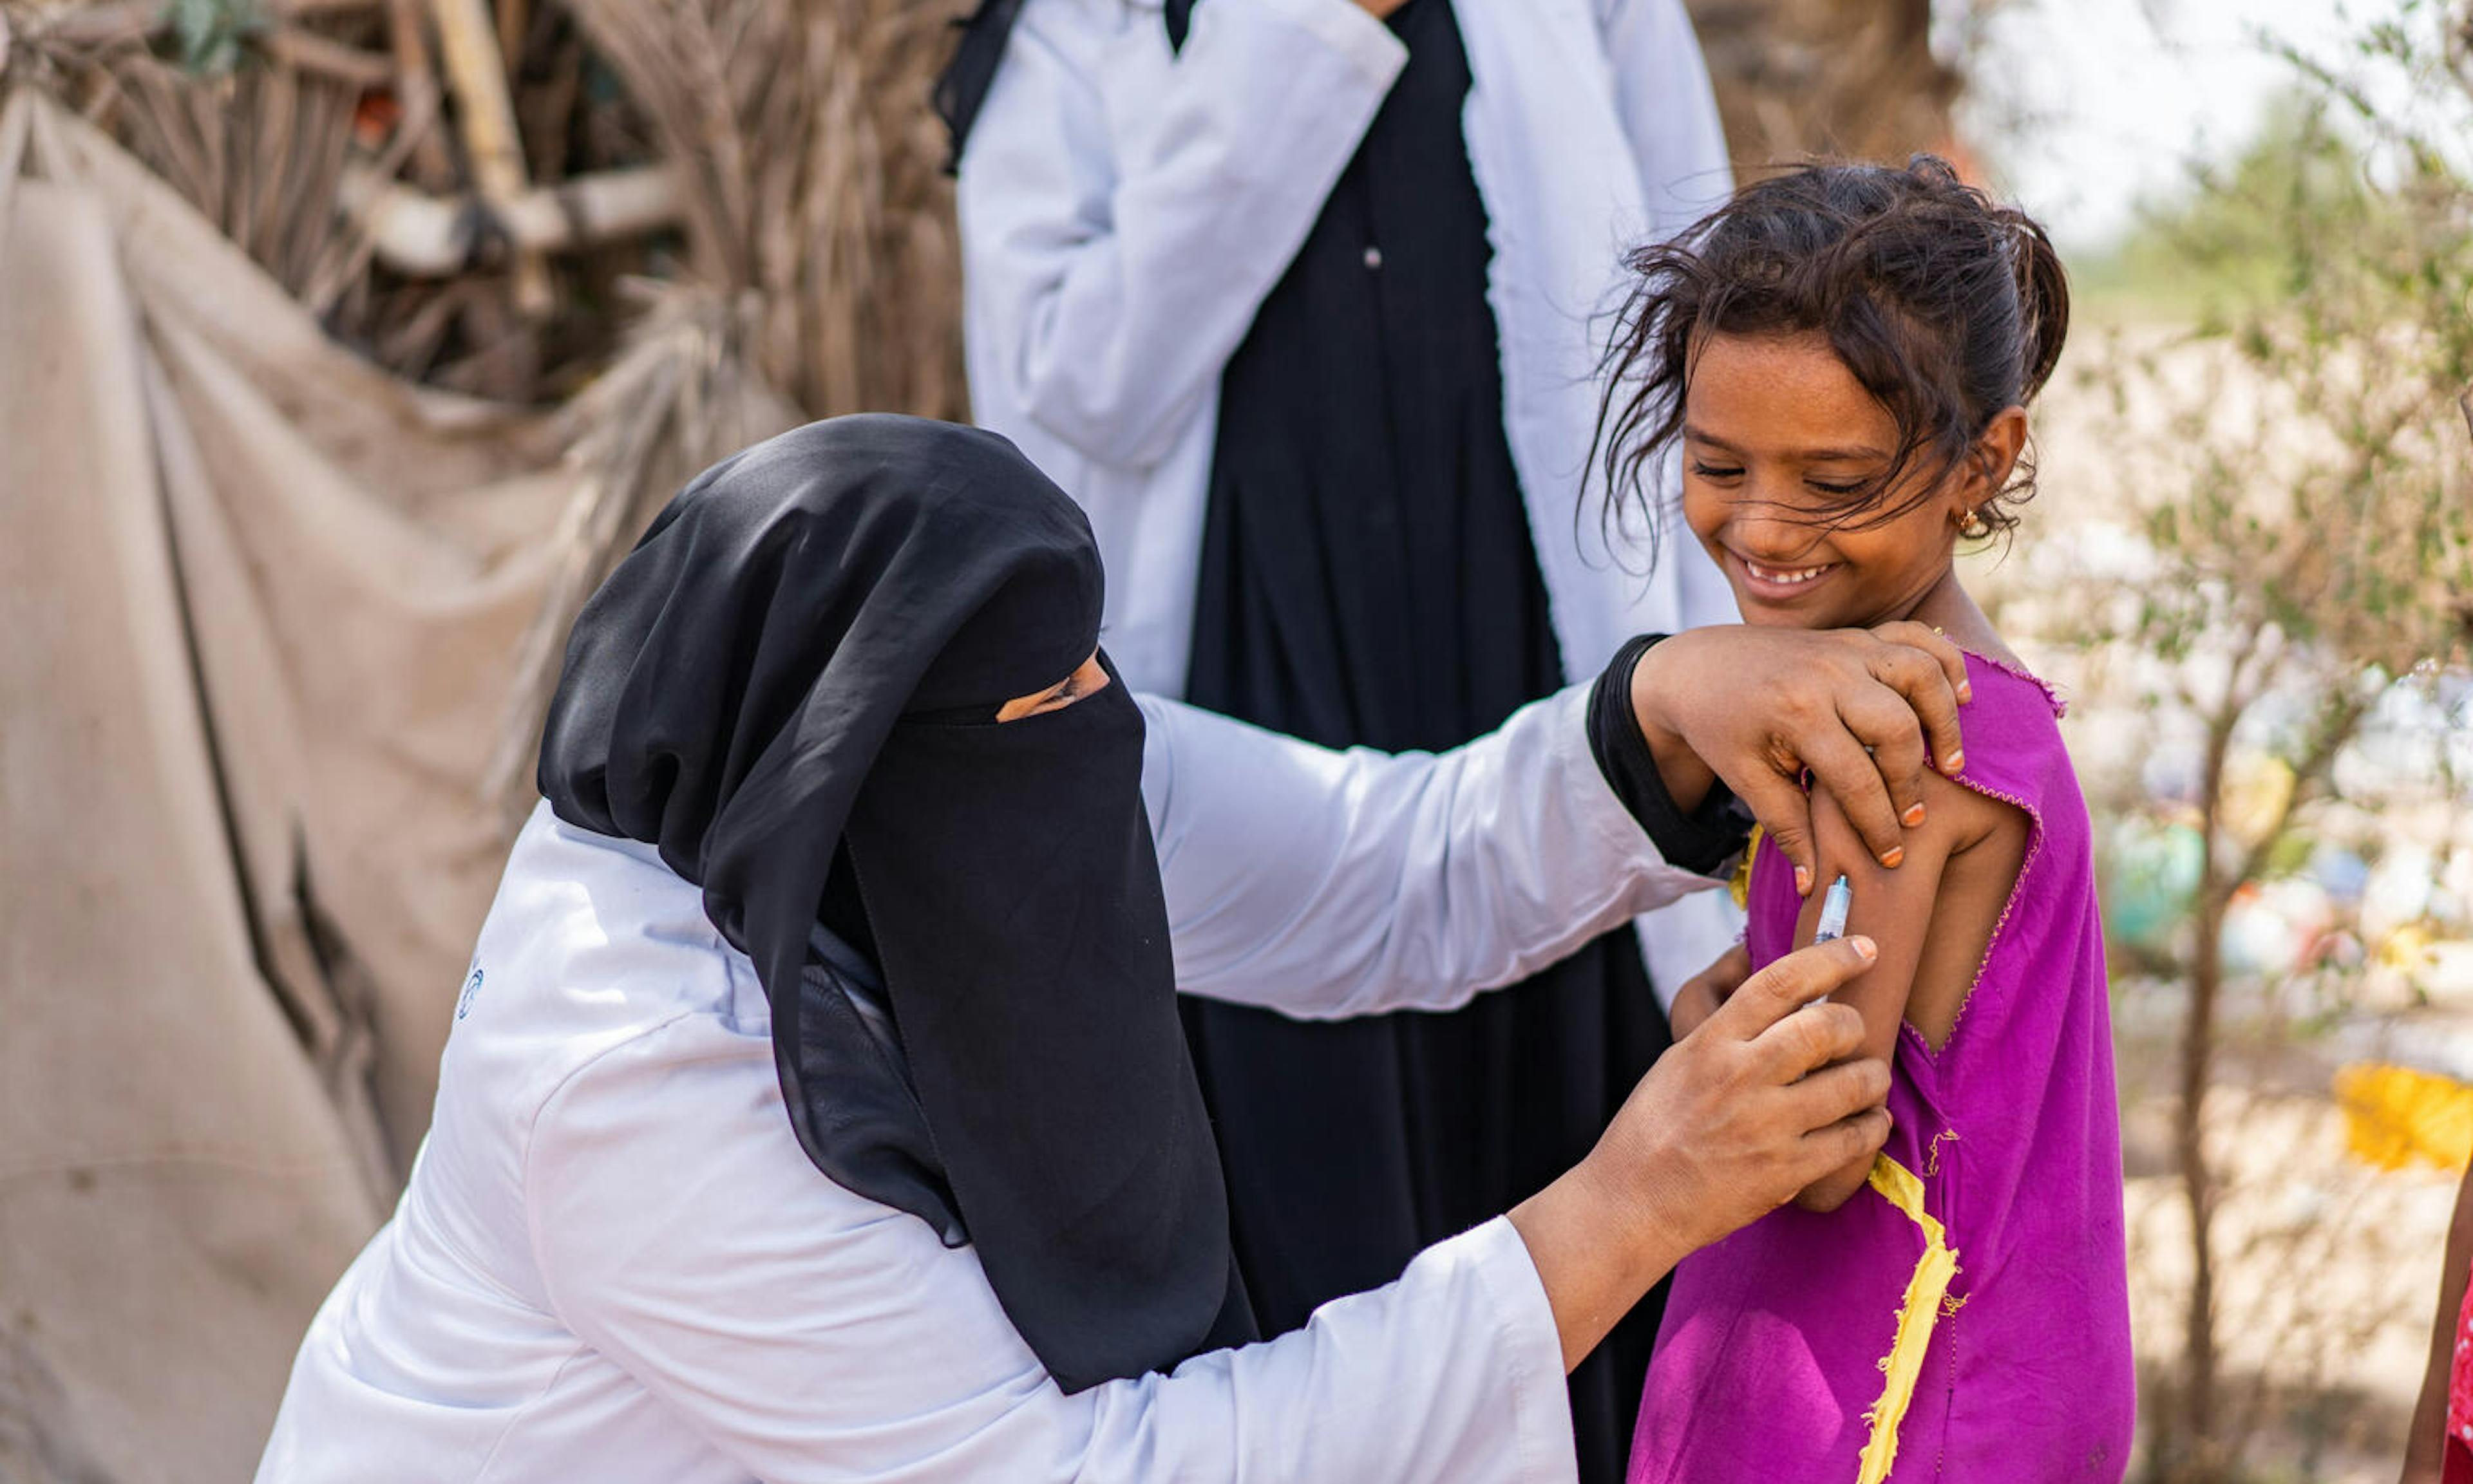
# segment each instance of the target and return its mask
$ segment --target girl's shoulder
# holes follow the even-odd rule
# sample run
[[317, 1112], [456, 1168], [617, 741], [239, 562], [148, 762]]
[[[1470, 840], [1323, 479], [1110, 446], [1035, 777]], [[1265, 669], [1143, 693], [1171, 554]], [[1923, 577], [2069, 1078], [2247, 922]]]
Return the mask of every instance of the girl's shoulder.
[[1965, 751], [1962, 779], [1973, 781], [1980, 771], [1991, 776], [2042, 776], [2054, 762], [2066, 766], [2067, 755], [2058, 723], [2067, 711], [2067, 701], [2058, 689], [2020, 664], [1970, 651], [1965, 656], [1973, 698], [1960, 707], [1958, 719]]
[[2055, 719], [2066, 714], [2069, 702], [2059, 688], [2034, 673], [2026, 663], [2005, 648], [1963, 649], [1970, 680], [1976, 682], [1979, 700], [1988, 681], [1994, 690], [2014, 704], [2023, 704], [2032, 698]]
[[1988, 803], [1997, 802], [2026, 816], [2041, 848], [2060, 847], [2059, 854], [2075, 858], [2092, 848], [2085, 801], [2059, 725], [2068, 706], [2058, 689], [2022, 666], [1969, 652], [1967, 658], [1973, 700], [1960, 707], [1959, 721], [1965, 752], [1962, 769], [1949, 780]]

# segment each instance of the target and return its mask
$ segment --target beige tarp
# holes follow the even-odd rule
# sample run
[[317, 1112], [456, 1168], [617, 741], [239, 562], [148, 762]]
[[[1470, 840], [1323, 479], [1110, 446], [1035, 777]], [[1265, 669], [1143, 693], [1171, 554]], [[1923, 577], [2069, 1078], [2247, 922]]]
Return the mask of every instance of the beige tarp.
[[22, 90], [0, 120], [0, 1478], [215, 1481], [248, 1477], [309, 1313], [379, 1219], [427, 1115], [436, 1061], [476, 923], [493, 888], [508, 820], [481, 787], [511, 713], [521, 639], [556, 586], [578, 524], [604, 524], [548, 421], [409, 390], [351, 357], [182, 202], [90, 129]]

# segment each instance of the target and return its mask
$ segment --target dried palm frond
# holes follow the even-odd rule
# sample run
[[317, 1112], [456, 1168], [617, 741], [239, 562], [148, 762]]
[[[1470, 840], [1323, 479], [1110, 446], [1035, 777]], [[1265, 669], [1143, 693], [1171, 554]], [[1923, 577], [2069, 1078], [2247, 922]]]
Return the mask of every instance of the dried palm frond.
[[940, 130], [924, 99], [947, 44], [951, 5], [869, 0], [564, 0], [585, 40], [616, 76], [646, 121], [658, 155], [685, 177], [686, 260], [673, 282], [636, 286], [648, 305], [616, 363], [569, 408], [575, 462], [588, 474], [560, 535], [560, 571], [525, 641], [489, 788], [511, 815], [528, 802], [533, 749], [572, 614], [662, 502], [694, 472], [739, 447], [809, 418], [868, 409], [962, 417], [957, 243]]
[[627, 347], [608, 371], [565, 408], [567, 463], [583, 476], [553, 539], [554, 568], [540, 606], [518, 646], [498, 743], [485, 776], [484, 794], [512, 829], [531, 803], [534, 760], [542, 716], [564, 658], [564, 641], [572, 617], [664, 501], [700, 470], [737, 450], [800, 423], [800, 411], [753, 371], [742, 347], [761, 308], [750, 297], [682, 285], [633, 284], [649, 308], [634, 321]]
[[875, 0], [566, 0], [588, 42], [612, 67], [649, 118], [665, 158], [690, 166], [689, 261], [696, 277], [722, 292], [752, 293], [760, 307], [750, 344], [759, 371], [815, 417], [871, 408], [955, 418], [962, 414], [957, 248], [940, 129], [924, 99], [946, 54], [955, 4]]
[[[361, 86], [324, 72], [285, 64], [245, 66], [204, 77], [158, 57], [142, 44], [119, 44], [74, 59], [75, 92], [86, 114], [106, 124], [132, 153], [202, 211], [294, 295], [324, 309], [350, 277], [358, 245], [338, 227], [331, 207], [351, 148]], [[229, 42], [202, 35], [195, 44], [219, 57]]]
[[[16, 39], [7, 83], [45, 89], [109, 132], [221, 227], [343, 339], [396, 373], [501, 400], [540, 403], [586, 382], [616, 350], [623, 324], [608, 312], [611, 285], [621, 275], [660, 271], [665, 262], [658, 234], [604, 250], [601, 232], [567, 232], [548, 315], [517, 241], [475, 207], [470, 258], [444, 275], [405, 272], [380, 261], [367, 223], [341, 209], [347, 199], [369, 199], [371, 182], [394, 182], [452, 204], [489, 196], [468, 169], [466, 108], [444, 101], [434, 70], [433, 0], [125, 0], [61, 7], [0, 0], [0, 20]], [[559, 188], [569, 179], [655, 166], [648, 135], [628, 96], [588, 51], [562, 10], [530, 11], [530, 48], [512, 66], [512, 105], [537, 191], [518, 204], [563, 207], [581, 197]], [[488, 71], [501, 71], [492, 27]]]

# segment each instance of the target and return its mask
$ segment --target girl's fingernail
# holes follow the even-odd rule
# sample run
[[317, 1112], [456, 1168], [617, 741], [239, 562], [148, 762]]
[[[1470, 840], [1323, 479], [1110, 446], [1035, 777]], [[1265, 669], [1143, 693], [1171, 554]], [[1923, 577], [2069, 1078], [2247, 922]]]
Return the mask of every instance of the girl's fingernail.
[[1795, 884], [1798, 895], [1808, 896], [1811, 886], [1811, 874], [1808, 869], [1798, 865], [1793, 872]]
[[1909, 806], [1901, 818], [1907, 827], [1918, 827], [1925, 822], [1926, 810], [1924, 804], [1918, 802]]
[[1903, 846], [1893, 846], [1891, 849], [1882, 853], [1879, 858], [1885, 868], [1894, 869], [1902, 863], [1904, 855]]
[[1878, 950], [1875, 942], [1867, 937], [1858, 935], [1845, 940], [1850, 944], [1861, 958], [1867, 962], [1876, 961]]
[[1945, 774], [1955, 775], [1963, 770], [1965, 760], [1963, 751], [1953, 751], [1945, 760], [1944, 769]]
[[1970, 703], [1972, 699], [1972, 690], [1971, 682], [1961, 682], [1957, 691], [1957, 697], [1962, 704]]

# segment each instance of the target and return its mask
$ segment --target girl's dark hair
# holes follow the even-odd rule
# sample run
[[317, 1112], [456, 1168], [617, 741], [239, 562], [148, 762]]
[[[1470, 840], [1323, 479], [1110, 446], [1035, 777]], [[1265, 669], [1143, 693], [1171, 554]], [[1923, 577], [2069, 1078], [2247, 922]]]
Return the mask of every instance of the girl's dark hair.
[[[1610, 372], [1598, 417], [1596, 454], [1607, 484], [1608, 518], [1652, 499], [1643, 472], [1681, 435], [1685, 395], [1699, 350], [1708, 335], [1820, 332], [1860, 382], [1896, 420], [1900, 443], [1887, 468], [1820, 515], [1825, 525], [1844, 524], [1881, 501], [1920, 462], [1934, 472], [1909, 499], [1861, 517], [1866, 525], [1894, 518], [1923, 500], [1976, 443], [1996, 413], [2034, 397], [2058, 360], [2068, 326], [2068, 289], [2059, 258], [2039, 224], [1963, 183], [1945, 159], [1918, 154], [1903, 169], [1869, 163], [1817, 161], [1743, 187], [1727, 204], [1667, 243], [1638, 249], [1624, 260], [1636, 277], [1603, 367]], [[2015, 506], [2033, 492], [2033, 461], [2022, 456], [2010, 480], [1978, 508], [1987, 535], [2015, 526]]]

